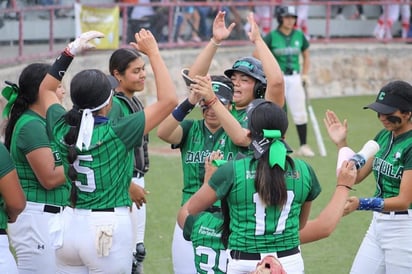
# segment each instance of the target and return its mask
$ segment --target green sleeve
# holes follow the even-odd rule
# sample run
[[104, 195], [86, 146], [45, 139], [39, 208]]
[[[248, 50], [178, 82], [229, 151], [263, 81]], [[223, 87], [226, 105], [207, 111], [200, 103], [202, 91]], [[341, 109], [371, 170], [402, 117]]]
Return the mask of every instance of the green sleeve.
[[10, 155], [8, 150], [6, 148], [1, 142], [0, 144], [0, 178], [4, 177], [6, 175], [16, 168], [13, 161]]
[[219, 199], [221, 199], [227, 195], [227, 194], [230, 190], [233, 184], [234, 178], [234, 174], [233, 161], [228, 162], [217, 169], [208, 182], [210, 187], [216, 191], [216, 194]]
[[185, 221], [183, 229], [183, 236], [185, 240], [190, 241], [191, 241], [191, 236], [193, 229], [194, 223], [196, 222], [197, 216], [192, 215], [188, 215]]
[[142, 141], [142, 137], [144, 133], [145, 123], [145, 114], [143, 110], [138, 112], [134, 113], [124, 117], [111, 121], [113, 129], [116, 134], [122, 141], [125, 145], [128, 150], [141, 146]]
[[[50, 147], [50, 142], [49, 137], [46, 130], [44, 122], [37, 119], [34, 119], [27, 122], [26, 124], [22, 126], [17, 137], [16, 142], [17, 147], [22, 151], [25, 155], [39, 148], [46, 147]], [[34, 139], [33, 136], [37, 136]]]

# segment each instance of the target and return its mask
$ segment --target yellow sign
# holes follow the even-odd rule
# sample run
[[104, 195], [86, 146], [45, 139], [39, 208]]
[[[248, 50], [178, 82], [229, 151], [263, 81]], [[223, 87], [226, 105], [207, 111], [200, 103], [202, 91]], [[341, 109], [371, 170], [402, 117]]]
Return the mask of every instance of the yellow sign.
[[76, 30], [77, 36], [81, 33], [91, 30], [99, 31], [105, 34], [105, 37], [102, 39], [96, 39], [94, 42], [97, 49], [117, 49], [119, 46], [119, 8], [118, 6], [111, 8], [99, 8], [90, 6], [86, 6], [78, 4], [75, 8], [76, 24]]

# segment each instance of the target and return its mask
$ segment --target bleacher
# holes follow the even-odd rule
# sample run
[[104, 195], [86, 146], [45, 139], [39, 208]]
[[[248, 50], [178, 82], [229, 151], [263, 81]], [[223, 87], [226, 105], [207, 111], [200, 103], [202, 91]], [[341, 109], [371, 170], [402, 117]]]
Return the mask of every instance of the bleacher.
[[[344, 20], [335, 18], [336, 12], [336, 7], [332, 7], [331, 11], [329, 24], [327, 24], [327, 4], [321, 4], [317, 5], [310, 5], [309, 10], [309, 14], [308, 25], [311, 36], [315, 38], [354, 37], [373, 37], [373, 30], [380, 13], [380, 5], [363, 5], [365, 14], [367, 18], [366, 20], [356, 19], [349, 19], [355, 10], [354, 5], [345, 6], [343, 12], [346, 19]], [[49, 41], [50, 35], [50, 20], [40, 18], [38, 14], [48, 14], [48, 10], [31, 10], [25, 12], [22, 26], [24, 41]], [[53, 25], [54, 30], [53, 33], [54, 39], [61, 40], [69, 40], [75, 38], [75, 27], [74, 12], [68, 12], [68, 17], [64, 18], [55, 18]], [[9, 20], [5, 19], [4, 24], [0, 29], [0, 42], [11, 44], [19, 39], [19, 24], [18, 20]], [[393, 35], [396, 36], [400, 30], [400, 23], [396, 22], [393, 29]], [[113, 1], [105, 0], [107, 1], [99, 1], [100, 4], [106, 5]], [[97, 3], [96, 1], [79, 1], [85, 4]], [[67, 0], [63, 0], [62, 4], [67, 4], [75, 1]], [[122, 23], [119, 24], [120, 29], [119, 33], [122, 34]], [[273, 18], [273, 27], [276, 27], [277, 23]]]

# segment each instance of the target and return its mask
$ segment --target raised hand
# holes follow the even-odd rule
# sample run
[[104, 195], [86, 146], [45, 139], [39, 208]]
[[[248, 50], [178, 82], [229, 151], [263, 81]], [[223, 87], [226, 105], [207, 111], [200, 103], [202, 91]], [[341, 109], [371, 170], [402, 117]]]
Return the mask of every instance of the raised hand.
[[236, 24], [232, 23], [227, 27], [226, 28], [225, 17], [226, 12], [224, 11], [219, 11], [216, 16], [213, 23], [213, 38], [215, 42], [215, 43], [219, 43], [229, 37]]
[[142, 28], [139, 32], [135, 33], [135, 38], [136, 42], [131, 42], [130, 45], [131, 45], [137, 50], [141, 52], [146, 55], [150, 56], [151, 54], [159, 52], [159, 50], [157, 42], [155, 38], [152, 33], [148, 30]]
[[74, 56], [82, 52], [96, 47], [95, 46], [91, 41], [94, 39], [99, 38], [103, 38], [104, 34], [98, 31], [96, 31], [92, 30], [92, 31], [85, 32], [80, 35], [80, 36], [70, 43], [67, 46], [65, 51], [71, 55]]
[[247, 19], [250, 26], [250, 31], [248, 32], [248, 36], [251, 42], [255, 43], [258, 39], [262, 40], [262, 38], [259, 27], [256, 22], [254, 17], [254, 13], [252, 11], [250, 14], [249, 12]]
[[338, 147], [339, 148], [346, 146], [347, 146], [347, 144], [346, 140], [348, 127], [346, 118], [342, 123], [338, 117], [333, 111], [329, 110], [327, 110], [325, 114], [324, 123], [327, 129], [330, 138]]

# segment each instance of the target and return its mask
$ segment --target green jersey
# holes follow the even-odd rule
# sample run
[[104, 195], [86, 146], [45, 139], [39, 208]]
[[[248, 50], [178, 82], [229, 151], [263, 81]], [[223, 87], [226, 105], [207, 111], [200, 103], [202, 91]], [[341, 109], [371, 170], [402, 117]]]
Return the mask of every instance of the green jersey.
[[[8, 174], [15, 169], [15, 166], [11, 157], [8, 151], [5, 146], [1, 143], [0, 144], [0, 178], [2, 178]], [[8, 218], [7, 214], [5, 210], [5, 204], [0, 192], [0, 229], [6, 229], [7, 227]]]
[[264, 41], [276, 59], [282, 71], [286, 74], [300, 73], [300, 54], [308, 48], [309, 48], [309, 43], [305, 36], [303, 32], [299, 30], [294, 30], [288, 35], [283, 34], [282, 32], [277, 29], [272, 31], [264, 37]]
[[257, 161], [252, 161], [252, 157], [247, 157], [242, 159], [229, 162], [218, 169], [210, 179], [209, 184], [216, 192], [219, 199], [226, 197], [229, 205], [230, 217], [230, 233], [228, 244], [228, 249], [241, 251], [251, 253], [271, 253], [290, 249], [300, 245], [299, 234], [299, 222], [302, 205], [306, 202], [314, 200], [321, 193], [321, 188], [313, 170], [307, 163], [299, 159], [293, 159], [295, 166], [293, 170], [288, 163], [285, 176], [287, 191], [287, 200], [285, 205], [281, 208], [274, 206], [265, 206], [260, 200], [259, 196], [254, 187], [254, 183]]
[[[100, 123], [95, 123], [90, 147], [81, 151], [76, 148], [77, 152], [77, 158], [73, 164], [78, 174], [76, 184], [78, 191], [78, 196], [76, 208], [91, 209], [100, 209], [127, 206], [131, 206], [131, 201], [129, 195], [129, 187], [131, 182], [132, 170], [132, 162], [127, 160], [133, 148], [140, 145], [145, 125], [145, 117], [144, 112], [138, 112], [119, 119], [107, 120]], [[64, 120], [62, 116], [65, 112], [61, 105], [55, 104], [48, 109], [47, 116], [47, 125], [52, 134], [59, 149], [66, 173], [69, 169], [68, 154], [68, 148], [63, 139], [71, 127]]]
[[226, 273], [227, 263], [227, 254], [224, 246], [221, 240], [221, 231], [223, 223], [223, 217], [220, 212], [212, 213], [206, 211], [200, 213], [196, 216], [190, 215], [187, 218], [183, 230], [183, 236], [187, 241], [191, 241], [194, 249], [195, 259], [195, 264], [198, 274], [204, 274], [210, 273], [221, 274]]
[[26, 157], [26, 155], [35, 150], [41, 148], [49, 148], [52, 150], [55, 160], [55, 165], [57, 166], [62, 164], [60, 155], [54, 143], [49, 138], [46, 128], [46, 120], [31, 110], [27, 110], [19, 117], [12, 134], [10, 150], [11, 155], [15, 163], [19, 179], [23, 190], [26, 196], [27, 201], [42, 203], [60, 206], [65, 206], [68, 202], [70, 187], [69, 183], [63, 184], [49, 191], [40, 184]]
[[[399, 195], [399, 190], [403, 172], [412, 169], [412, 129], [394, 138], [391, 131], [383, 130], [375, 137], [375, 141], [380, 145], [380, 150], [376, 153], [373, 164], [373, 171], [377, 184], [377, 188], [374, 196], [385, 198], [395, 197]], [[412, 208], [412, 204], [411, 206], [408, 208]]]
[[182, 121], [181, 126], [183, 130], [183, 136], [181, 141], [178, 145], [181, 151], [181, 158], [183, 170], [183, 181], [184, 179], [183, 194], [181, 205], [182, 205], [200, 188], [203, 183], [204, 175], [204, 160], [213, 151], [220, 150], [223, 154], [224, 160], [230, 160], [234, 158], [237, 149], [230, 140], [230, 139], [224, 131], [222, 127], [214, 133], [211, 133], [205, 125], [203, 119], [201, 120], [186, 120]]
[[[241, 109], [237, 109], [235, 108], [235, 104], [232, 104], [232, 107], [230, 111], [233, 117], [238, 121], [242, 128], [248, 128], [248, 124], [246, 108]], [[246, 155], [250, 152], [248, 147], [243, 147], [232, 145], [236, 148], [236, 152], [238, 152]], [[231, 140], [230, 138], [230, 142], [232, 142]]]

